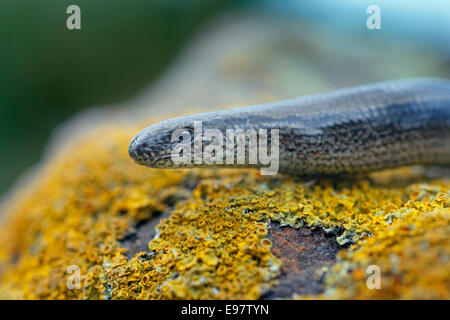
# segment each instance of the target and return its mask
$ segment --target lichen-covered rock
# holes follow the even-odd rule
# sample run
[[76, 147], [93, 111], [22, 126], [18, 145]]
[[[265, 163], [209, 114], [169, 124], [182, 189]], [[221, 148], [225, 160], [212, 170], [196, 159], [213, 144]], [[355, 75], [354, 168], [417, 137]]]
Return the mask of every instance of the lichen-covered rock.
[[[336, 180], [322, 179], [312, 183], [283, 176], [269, 177], [258, 176], [258, 170], [158, 170], [138, 166], [127, 156], [127, 145], [135, 130], [106, 128], [77, 143], [48, 163], [23, 197], [18, 196], [12, 205], [0, 233], [2, 265], [1, 297], [61, 299], [66, 298], [93, 299], [204, 299], [219, 298], [256, 299], [276, 287], [282, 261], [272, 253], [267, 229], [271, 220], [296, 228], [304, 227], [319, 228], [331, 232], [340, 244], [353, 243], [339, 253], [337, 263], [326, 272], [324, 298], [448, 298], [449, 271], [449, 182], [445, 180], [429, 181], [422, 177], [407, 179], [408, 169], [378, 174], [363, 180]], [[155, 236], [149, 241], [145, 250], [128, 258], [122, 244], [123, 239], [134, 232], [146, 221], [169, 209], [169, 218], [160, 220]], [[367, 290], [365, 269], [370, 265], [377, 265], [381, 268], [382, 290]], [[81, 289], [70, 289], [67, 285], [70, 275], [66, 269], [74, 265], [80, 267]], [[406, 179], [399, 183], [391, 183], [397, 176]]]
[[[311, 41], [301, 41], [294, 30], [305, 30], [291, 23], [282, 24], [263, 17], [238, 23], [234, 20], [193, 49], [172, 72], [172, 79], [165, 78], [155, 87], [152, 95], [142, 98], [139, 108], [126, 108], [116, 117], [77, 141], [57, 140], [58, 148], [39, 170], [36, 176], [15, 192], [3, 211], [0, 233], [0, 298], [53, 299], [248, 299], [280, 297], [313, 298], [430, 298], [449, 299], [450, 285], [449, 178], [429, 179], [414, 168], [404, 168], [373, 174], [368, 177], [305, 179], [279, 175], [272, 177], [260, 176], [257, 170], [168, 170], [147, 168], [136, 165], [129, 157], [127, 151], [129, 140], [144, 126], [156, 121], [154, 115], [139, 111], [143, 105], [174, 113], [180, 105], [187, 107], [228, 106], [238, 103], [253, 103], [321, 91], [335, 86], [320, 79], [340, 79], [337, 69], [325, 68], [329, 74], [325, 77], [319, 61], [331, 55], [343, 63], [353, 63], [356, 58], [325, 52], [323, 47], [314, 47]], [[381, 289], [368, 289], [368, 266], [376, 266], [380, 269]], [[128, 126], [116, 119], [135, 112], [144, 121]], [[355, 73], [350, 81], [367, 82], [373, 78], [361, 78]], [[390, 70], [412, 70], [408, 68], [386, 68]], [[372, 74], [369, 68], [360, 74]], [[312, 26], [307, 34], [315, 35]], [[316, 58], [301, 56], [313, 53]], [[72, 136], [76, 129], [66, 134]]]

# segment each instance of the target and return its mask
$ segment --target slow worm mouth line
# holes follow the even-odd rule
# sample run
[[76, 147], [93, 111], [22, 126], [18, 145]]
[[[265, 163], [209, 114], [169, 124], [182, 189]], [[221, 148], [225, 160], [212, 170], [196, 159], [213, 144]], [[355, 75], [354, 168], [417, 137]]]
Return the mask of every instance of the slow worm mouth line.
[[[226, 126], [245, 130], [250, 129], [279, 128], [280, 135], [279, 164], [279, 172], [303, 175], [354, 173], [367, 172], [402, 166], [417, 164], [450, 165], [450, 80], [426, 78], [390, 81], [337, 90], [312, 96], [229, 110], [208, 112], [190, 116], [170, 119], [147, 128], [132, 141], [143, 141], [132, 147], [143, 148], [143, 143], [150, 144], [146, 137], [153, 137], [153, 141], [158, 140], [158, 135], [166, 134], [193, 121], [203, 121], [213, 128], [214, 124], [222, 130]], [[142, 157], [130, 151], [131, 156], [139, 163], [151, 165], [168, 159], [173, 155], [169, 154], [153, 157]], [[161, 136], [161, 141], [170, 140], [170, 136]], [[406, 118], [413, 126], [403, 126]], [[166, 166], [181, 167], [166, 161]], [[161, 133], [161, 127], [167, 128], [166, 133]]]
[[172, 155], [170, 154], [166, 154], [168, 155], [163, 155], [154, 157], [153, 159], [156, 161], [164, 160], [169, 159], [173, 158], [172, 157]]
[[172, 155], [168, 154], [170, 155], [164, 155], [153, 157], [140, 156], [136, 157], [132, 157], [132, 159], [139, 163], [150, 163], [168, 159], [172, 157]]

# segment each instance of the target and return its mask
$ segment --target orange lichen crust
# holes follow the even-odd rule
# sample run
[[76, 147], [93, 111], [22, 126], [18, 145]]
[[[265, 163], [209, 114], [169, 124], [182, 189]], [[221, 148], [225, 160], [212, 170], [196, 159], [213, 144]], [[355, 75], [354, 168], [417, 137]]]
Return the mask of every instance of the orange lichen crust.
[[[282, 262], [271, 252], [271, 242], [268, 237], [268, 223], [273, 221], [296, 228], [303, 226], [322, 229], [336, 235], [337, 242], [347, 248], [340, 252], [337, 263], [328, 270], [319, 270], [325, 281], [325, 293], [311, 298], [449, 298], [449, 181], [445, 179], [428, 180], [407, 168], [376, 174], [366, 178], [303, 180], [280, 175], [260, 177], [257, 170], [173, 170], [151, 169], [136, 165], [127, 155], [127, 146], [137, 128], [119, 130], [113, 127], [100, 129], [87, 138], [72, 145], [48, 162], [27, 189], [19, 192], [9, 204], [0, 234], [1, 281], [0, 294], [1, 298], [57, 299], [256, 299], [276, 285]], [[156, 235], [148, 244], [148, 250], [127, 259], [121, 240], [155, 215], [171, 209], [170, 217], [159, 222]], [[366, 285], [366, 267], [377, 264], [381, 270], [381, 290], [369, 290]], [[73, 265], [80, 273], [80, 287], [73, 286]], [[186, 180], [196, 180], [193, 190], [186, 188]]]
[[[394, 214], [399, 219], [383, 232], [379, 232], [365, 241], [359, 250], [353, 251], [341, 252], [338, 258], [338, 262], [332, 269], [328, 278], [328, 292], [321, 297], [329, 297], [369, 299], [448, 299], [450, 282], [450, 250], [449, 246], [450, 224], [450, 209], [433, 209], [429, 212], [416, 211], [415, 204], [408, 204]], [[375, 273], [371, 271], [370, 266], [375, 266], [379, 268], [380, 281], [378, 289], [373, 287], [374, 283], [371, 278]], [[439, 200], [435, 200], [431, 207], [435, 206]], [[437, 198], [441, 201], [449, 201], [442, 198]], [[411, 210], [408, 214], [404, 213]]]

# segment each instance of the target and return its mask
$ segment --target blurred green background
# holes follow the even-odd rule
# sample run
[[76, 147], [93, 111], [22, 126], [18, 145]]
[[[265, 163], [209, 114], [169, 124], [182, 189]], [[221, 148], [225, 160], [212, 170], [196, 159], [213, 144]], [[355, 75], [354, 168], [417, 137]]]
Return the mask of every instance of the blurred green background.
[[[118, 102], [134, 95], [146, 86], [167, 66], [203, 22], [217, 13], [221, 13], [250, 1], [202, 0], [177, 1], [169, 0], [148, 1], [144, 0], [87, 0], [83, 1], [47, 0], [30, 1], [16, 0], [2, 0], [0, 4], [0, 35], [1, 39], [0, 64], [0, 195], [4, 192], [24, 169], [36, 163], [53, 128], [78, 111], [89, 106]], [[66, 28], [66, 7], [75, 3], [81, 7], [82, 30], [71, 31]]]

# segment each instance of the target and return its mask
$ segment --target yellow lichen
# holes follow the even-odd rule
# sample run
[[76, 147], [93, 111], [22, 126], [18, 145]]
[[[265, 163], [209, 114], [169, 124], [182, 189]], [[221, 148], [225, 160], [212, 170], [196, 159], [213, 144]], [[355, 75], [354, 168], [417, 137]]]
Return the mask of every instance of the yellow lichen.
[[[406, 168], [379, 173], [364, 179], [320, 179], [314, 182], [279, 175], [274, 177], [260, 176], [257, 170], [173, 170], [151, 169], [136, 165], [127, 155], [127, 146], [136, 129], [104, 128], [79, 142], [50, 161], [28, 188], [17, 195], [10, 205], [0, 233], [0, 256], [2, 260], [0, 295], [4, 298], [53, 299], [255, 299], [276, 284], [282, 262], [271, 253], [271, 242], [268, 238], [268, 223], [272, 220], [295, 228], [305, 226], [335, 233], [339, 244], [352, 246], [340, 253], [334, 267], [319, 272], [326, 278], [325, 293], [312, 298], [449, 298], [449, 181], [445, 179], [428, 180]], [[120, 239], [132, 232], [137, 223], [149, 220], [156, 213], [163, 212], [176, 202], [169, 219], [162, 219], [157, 227], [157, 236], [148, 243], [148, 250], [127, 260]], [[367, 290], [365, 268], [374, 264], [382, 269], [382, 290]], [[69, 288], [67, 268], [74, 265], [80, 268], [81, 288]], [[187, 179], [199, 182], [192, 191], [185, 189]]]

